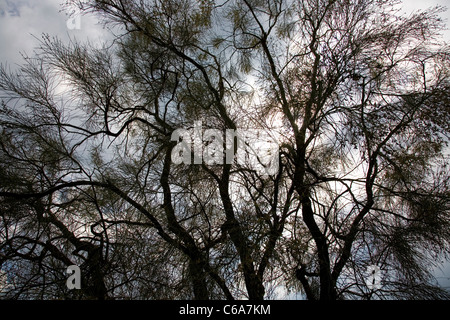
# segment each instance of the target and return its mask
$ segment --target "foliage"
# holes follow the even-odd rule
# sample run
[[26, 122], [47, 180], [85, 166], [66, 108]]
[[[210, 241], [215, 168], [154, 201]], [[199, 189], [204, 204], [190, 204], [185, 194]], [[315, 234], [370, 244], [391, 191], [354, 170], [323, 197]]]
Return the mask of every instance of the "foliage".
[[[250, 299], [276, 298], [291, 292], [301, 292], [309, 299], [449, 298], [447, 293], [436, 285], [429, 268], [448, 255], [450, 235], [450, 192], [448, 163], [450, 68], [450, 50], [438, 37], [444, 26], [439, 16], [443, 9], [438, 7], [406, 16], [398, 12], [396, 0], [301, 0], [190, 1], [71, 0], [66, 5], [76, 5], [86, 14], [94, 14], [121, 31], [113, 43], [97, 46], [75, 42], [64, 43], [45, 34], [35, 56], [29, 57], [16, 73], [4, 65], [0, 70], [0, 88], [2, 92], [0, 154], [0, 265], [9, 282], [2, 294], [9, 298], [82, 299]], [[179, 128], [192, 129], [195, 121], [202, 121], [204, 130], [260, 129], [277, 137], [280, 146], [278, 171], [272, 175], [263, 174], [245, 163], [175, 165], [171, 160], [173, 147], [172, 133]], [[67, 265], [78, 264], [82, 271], [82, 289], [69, 291], [65, 285]], [[383, 277], [379, 288], [368, 287], [366, 269], [371, 265], [380, 266]]]

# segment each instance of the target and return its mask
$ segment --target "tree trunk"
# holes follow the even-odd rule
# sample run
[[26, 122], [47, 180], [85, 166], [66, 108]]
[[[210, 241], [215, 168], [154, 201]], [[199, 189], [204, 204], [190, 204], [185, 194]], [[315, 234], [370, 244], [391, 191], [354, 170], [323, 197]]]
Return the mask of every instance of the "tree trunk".
[[209, 300], [209, 298], [206, 280], [206, 276], [201, 259], [190, 259], [189, 266], [189, 272], [192, 284], [194, 295], [194, 300]]
[[224, 177], [219, 186], [220, 194], [227, 219], [224, 228], [228, 233], [239, 255], [243, 271], [246, 288], [250, 300], [264, 300], [265, 289], [261, 277], [258, 276], [257, 271], [254, 266], [254, 262], [246, 239], [242, 231], [242, 229], [234, 214], [234, 211], [228, 190], [228, 176], [225, 172]]
[[319, 264], [320, 292], [319, 300], [336, 300], [336, 292], [332, 276], [329, 256], [327, 240], [325, 236], [321, 231], [314, 219], [314, 214], [312, 208], [311, 202], [308, 196], [304, 195], [302, 198], [302, 208], [303, 220], [311, 233], [316, 245], [317, 249]]

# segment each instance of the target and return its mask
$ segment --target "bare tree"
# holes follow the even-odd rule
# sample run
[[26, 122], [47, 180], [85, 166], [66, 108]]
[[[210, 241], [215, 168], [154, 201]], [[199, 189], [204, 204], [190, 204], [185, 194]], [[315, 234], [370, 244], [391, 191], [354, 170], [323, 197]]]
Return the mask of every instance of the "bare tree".
[[[274, 298], [278, 292], [302, 291], [308, 299], [447, 298], [448, 294], [435, 285], [429, 266], [448, 255], [449, 227], [449, 180], [448, 159], [449, 119], [449, 47], [438, 38], [444, 26], [438, 15], [444, 10], [438, 7], [406, 16], [397, 11], [397, 1], [364, 0], [348, 1], [317, 0], [165, 1], [67, 1], [87, 14], [93, 14], [120, 30], [113, 43], [95, 47], [73, 41], [67, 44], [44, 35], [35, 56], [28, 58], [18, 73], [0, 68], [0, 87], [2, 94], [0, 154], [1, 239], [0, 258], [3, 271], [10, 275], [9, 296], [53, 298], [254, 299]], [[266, 132], [279, 142], [276, 170], [258, 171], [252, 163], [237, 160], [240, 137], [226, 134], [238, 130]], [[83, 288], [76, 292], [65, 288], [65, 267], [77, 263], [83, 271]], [[190, 146], [187, 137], [172, 139], [179, 128], [194, 134], [187, 165], [173, 162], [181, 144]], [[381, 281], [369, 283], [371, 266], [381, 269]], [[216, 145], [216, 162], [205, 161], [206, 151]], [[208, 129], [224, 134], [213, 139], [206, 134]], [[195, 133], [203, 134], [203, 140], [196, 140]]]

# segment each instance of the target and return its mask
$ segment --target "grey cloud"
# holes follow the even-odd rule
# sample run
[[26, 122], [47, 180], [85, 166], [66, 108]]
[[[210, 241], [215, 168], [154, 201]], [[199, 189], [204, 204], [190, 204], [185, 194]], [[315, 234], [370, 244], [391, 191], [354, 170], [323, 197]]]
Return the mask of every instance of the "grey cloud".
[[6, 16], [4, 15], [15, 16], [20, 16], [20, 8], [23, 6], [29, 6], [30, 4], [26, 1], [18, 1], [6, 0], [2, 0], [0, 3], [0, 16]]

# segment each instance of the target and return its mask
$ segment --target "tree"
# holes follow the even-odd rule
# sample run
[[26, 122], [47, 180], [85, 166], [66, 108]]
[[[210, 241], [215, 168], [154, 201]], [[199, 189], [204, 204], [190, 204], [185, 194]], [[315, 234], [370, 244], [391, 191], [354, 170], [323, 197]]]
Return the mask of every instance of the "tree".
[[[449, 119], [449, 47], [438, 38], [444, 26], [438, 15], [444, 10], [438, 7], [406, 16], [396, 10], [397, 1], [385, 0], [332, 1], [328, 0], [158, 1], [67, 1], [87, 14], [97, 14], [108, 25], [120, 30], [113, 43], [97, 46], [72, 41], [68, 44], [44, 35], [35, 57], [28, 57], [18, 73], [1, 67], [0, 86], [4, 96], [1, 112], [0, 193], [2, 218], [0, 255], [2, 268], [14, 281], [9, 284], [11, 297], [200, 299], [273, 298], [280, 291], [302, 291], [308, 299], [447, 298], [449, 294], [435, 285], [429, 266], [448, 255], [450, 198], [448, 161]], [[258, 140], [242, 142], [239, 132], [258, 132], [277, 140], [280, 151], [270, 154], [271, 165], [258, 148]], [[83, 283], [80, 291], [66, 290], [64, 269], [73, 264], [81, 266]], [[381, 269], [381, 283], [369, 283], [371, 266]], [[191, 164], [173, 163], [181, 152]], [[254, 147], [256, 155], [236, 156]], [[217, 161], [205, 161], [208, 155]]]

